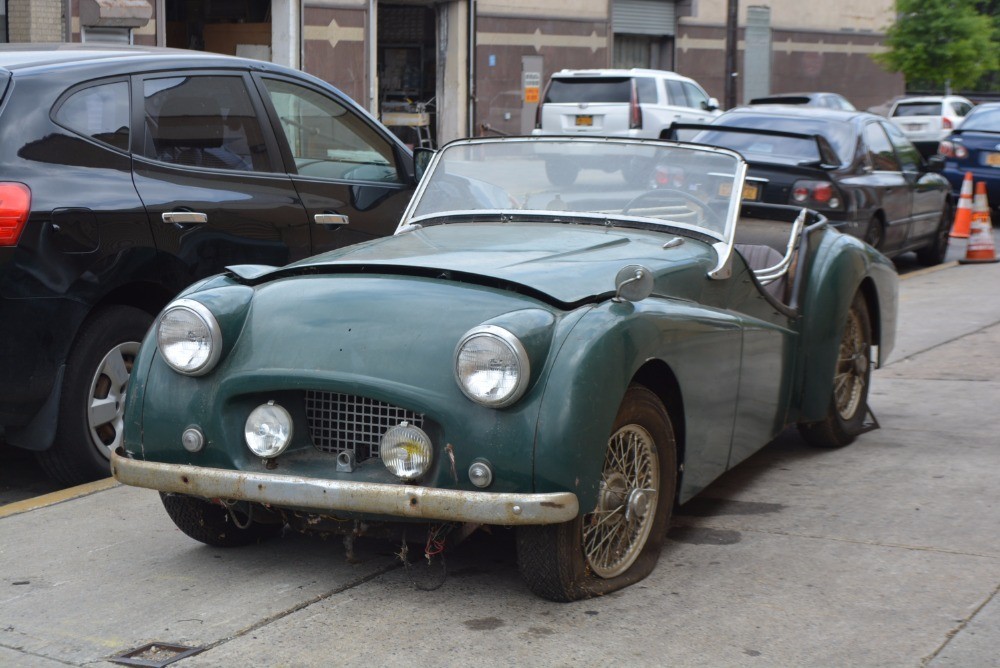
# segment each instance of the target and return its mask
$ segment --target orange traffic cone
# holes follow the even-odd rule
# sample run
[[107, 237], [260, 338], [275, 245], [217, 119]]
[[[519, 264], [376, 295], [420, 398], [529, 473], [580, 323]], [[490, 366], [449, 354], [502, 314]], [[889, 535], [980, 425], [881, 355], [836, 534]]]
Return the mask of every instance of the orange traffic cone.
[[978, 182], [976, 186], [976, 192], [974, 200], [970, 234], [965, 258], [958, 261], [963, 264], [972, 263], [983, 263], [998, 262], [995, 250], [992, 227], [987, 199], [985, 182]]
[[950, 232], [949, 236], [955, 238], [968, 238], [970, 234], [972, 216], [973, 182], [973, 177], [972, 172], [966, 171], [960, 193], [960, 197], [954, 220], [953, 226]]

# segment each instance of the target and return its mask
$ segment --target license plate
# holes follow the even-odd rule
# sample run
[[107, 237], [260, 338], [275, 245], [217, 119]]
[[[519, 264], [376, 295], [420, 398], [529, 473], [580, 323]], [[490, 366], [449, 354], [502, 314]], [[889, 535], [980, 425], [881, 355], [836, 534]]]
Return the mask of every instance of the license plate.
[[993, 167], [1000, 167], [1000, 152], [985, 153], [985, 165]]
[[577, 115], [575, 118], [575, 126], [584, 126], [588, 127], [593, 126], [593, 115]]
[[[758, 200], [760, 193], [760, 187], [754, 183], [745, 182], [743, 187], [742, 198], [745, 201], [754, 201]], [[722, 197], [729, 197], [732, 191], [732, 184], [728, 182], [724, 182], [720, 185], [719, 194]]]
[[905, 124], [904, 126], [906, 130], [911, 131], [920, 131], [924, 128], [924, 124]]

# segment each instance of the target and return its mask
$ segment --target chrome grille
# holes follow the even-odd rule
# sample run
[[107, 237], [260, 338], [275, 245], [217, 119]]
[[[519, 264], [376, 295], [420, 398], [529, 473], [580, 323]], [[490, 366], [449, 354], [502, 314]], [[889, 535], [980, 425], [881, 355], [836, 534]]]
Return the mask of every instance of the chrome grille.
[[404, 421], [421, 428], [424, 422], [424, 415], [382, 402], [363, 397], [323, 391], [305, 391], [305, 406], [309, 429], [313, 444], [320, 451], [335, 454], [347, 451], [353, 452], [358, 462], [379, 456], [379, 440], [388, 429]]

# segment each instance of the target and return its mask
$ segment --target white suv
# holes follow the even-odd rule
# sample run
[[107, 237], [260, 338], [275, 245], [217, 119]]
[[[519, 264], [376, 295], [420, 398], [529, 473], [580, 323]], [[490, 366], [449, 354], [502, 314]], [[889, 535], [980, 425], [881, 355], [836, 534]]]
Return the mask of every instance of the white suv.
[[709, 96], [696, 81], [673, 72], [644, 69], [602, 69], [598, 70], [562, 70], [551, 75], [537, 113], [534, 134], [574, 134], [652, 138], [668, 137], [672, 123], [707, 123], [720, 113], [718, 100]]
[[968, 99], [958, 96], [928, 96], [900, 99], [894, 103], [888, 115], [890, 121], [899, 127], [907, 137], [912, 142], [926, 155], [934, 153], [940, 141], [948, 136], [951, 132], [971, 110], [974, 105]]

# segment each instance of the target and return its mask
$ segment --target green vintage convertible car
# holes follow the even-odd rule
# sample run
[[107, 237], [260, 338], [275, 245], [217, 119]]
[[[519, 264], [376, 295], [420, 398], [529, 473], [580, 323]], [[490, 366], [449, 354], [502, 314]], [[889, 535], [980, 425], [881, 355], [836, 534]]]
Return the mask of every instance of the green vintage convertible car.
[[[358, 533], [407, 531], [434, 553], [481, 525], [515, 526], [519, 566], [530, 589], [549, 600], [573, 600], [601, 594], [643, 579], [656, 564], [673, 509], [795, 423], [809, 443], [841, 447], [874, 425], [867, 403], [870, 370], [890, 353], [895, 335], [897, 280], [893, 266], [874, 249], [833, 229], [814, 211], [742, 203], [746, 162], [734, 151], [680, 143], [618, 139], [541, 137], [462, 140], [434, 154], [395, 235], [281, 267], [239, 266], [192, 286], [164, 309], [141, 347], [128, 389], [124, 443], [111, 462], [116, 479], [160, 491], [167, 513], [184, 533], [209, 545], [240, 545], [292, 529]], [[578, 164], [602, 166], [582, 171], [572, 186], [555, 186], [546, 174]]]

